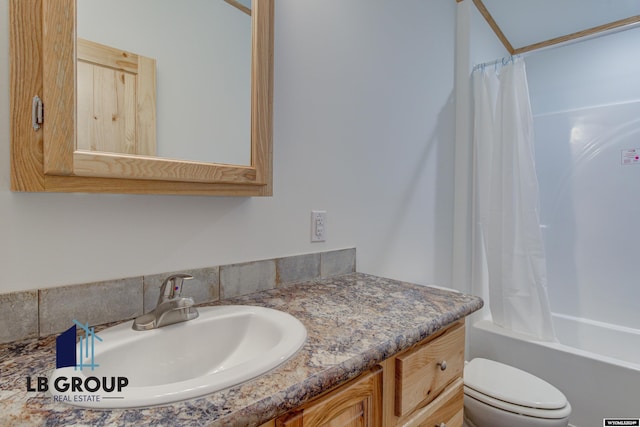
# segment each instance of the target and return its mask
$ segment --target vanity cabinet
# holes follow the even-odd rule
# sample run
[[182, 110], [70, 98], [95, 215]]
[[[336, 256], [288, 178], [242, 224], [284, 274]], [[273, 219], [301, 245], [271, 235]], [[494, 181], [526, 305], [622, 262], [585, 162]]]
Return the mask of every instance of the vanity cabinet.
[[463, 319], [404, 351], [385, 360], [368, 372], [289, 413], [264, 426], [293, 427], [330, 426], [335, 427], [359, 426], [386, 427], [402, 426], [449, 427], [461, 427], [463, 419], [463, 380], [465, 329]]
[[463, 402], [463, 380], [465, 329], [462, 320], [434, 336], [429, 337], [411, 348], [383, 362], [385, 376], [384, 380], [385, 410], [385, 426], [437, 426], [458, 427], [462, 426]]
[[313, 427], [320, 426], [343, 427], [382, 427], [382, 395], [383, 373], [382, 367], [378, 365], [350, 382], [296, 410], [277, 419], [275, 423], [276, 427]]

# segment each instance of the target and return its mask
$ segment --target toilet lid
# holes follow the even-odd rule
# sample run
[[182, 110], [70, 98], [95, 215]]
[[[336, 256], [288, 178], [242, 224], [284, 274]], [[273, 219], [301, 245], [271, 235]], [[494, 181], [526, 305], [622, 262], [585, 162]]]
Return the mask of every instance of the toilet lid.
[[533, 375], [516, 368], [486, 359], [475, 358], [464, 367], [464, 382], [465, 386], [491, 398], [512, 404], [529, 408], [548, 410], [560, 409], [566, 407], [568, 403], [563, 393], [547, 382]]

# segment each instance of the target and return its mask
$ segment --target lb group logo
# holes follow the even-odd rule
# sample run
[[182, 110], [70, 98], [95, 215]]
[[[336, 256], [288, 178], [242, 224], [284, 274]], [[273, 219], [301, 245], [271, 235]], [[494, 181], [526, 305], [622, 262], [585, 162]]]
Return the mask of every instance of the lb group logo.
[[[95, 328], [90, 328], [87, 324], [83, 324], [74, 319], [74, 325], [57, 337], [56, 342], [56, 368], [73, 367], [80, 370], [87, 368], [93, 370], [99, 366], [95, 361], [95, 341], [103, 341], [95, 332]], [[80, 337], [76, 348], [77, 327], [81, 327], [86, 335]], [[84, 360], [91, 360], [86, 364]]]
[[96, 333], [94, 328], [73, 319], [73, 325], [56, 338], [56, 369], [50, 377], [26, 377], [27, 392], [49, 392], [55, 401], [81, 404], [81, 402], [99, 402], [103, 399], [124, 399], [119, 395], [129, 382], [128, 378], [119, 376], [110, 376], [100, 375], [99, 365], [96, 361], [96, 346], [103, 342], [102, 338]]

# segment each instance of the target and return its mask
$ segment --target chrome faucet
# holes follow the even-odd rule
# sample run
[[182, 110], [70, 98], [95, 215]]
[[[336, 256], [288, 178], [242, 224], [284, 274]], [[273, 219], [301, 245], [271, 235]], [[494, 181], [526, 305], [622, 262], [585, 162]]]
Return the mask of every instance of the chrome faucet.
[[186, 274], [174, 274], [165, 279], [160, 289], [160, 294], [157, 305], [154, 310], [135, 319], [132, 326], [133, 329], [138, 331], [158, 328], [172, 324], [186, 321], [197, 318], [199, 314], [197, 310], [194, 306], [194, 300], [189, 297], [181, 297], [183, 288], [183, 281], [193, 279], [193, 276]]

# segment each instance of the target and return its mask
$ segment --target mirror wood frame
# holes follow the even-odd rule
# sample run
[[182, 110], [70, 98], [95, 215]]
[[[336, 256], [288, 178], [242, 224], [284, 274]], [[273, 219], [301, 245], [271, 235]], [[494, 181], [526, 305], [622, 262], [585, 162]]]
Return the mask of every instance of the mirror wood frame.
[[[229, 165], [76, 150], [76, 0], [10, 0], [10, 104], [11, 126], [11, 190], [23, 192], [81, 192], [106, 193], [222, 195], [227, 196], [272, 196], [272, 162], [273, 42], [274, 0], [254, 0], [252, 13], [251, 166]], [[37, 95], [43, 100], [45, 120], [40, 130], [34, 131], [32, 124], [32, 98]]]

